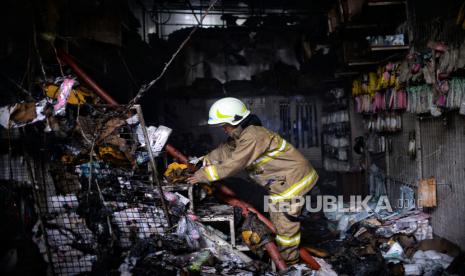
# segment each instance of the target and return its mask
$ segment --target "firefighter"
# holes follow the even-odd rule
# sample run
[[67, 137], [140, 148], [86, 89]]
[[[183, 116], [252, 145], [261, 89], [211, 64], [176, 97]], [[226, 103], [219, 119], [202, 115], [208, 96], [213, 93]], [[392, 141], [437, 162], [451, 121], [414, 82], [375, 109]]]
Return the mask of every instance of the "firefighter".
[[253, 180], [264, 187], [269, 193], [268, 202], [278, 205], [283, 202], [288, 203], [291, 208], [284, 212], [271, 208], [270, 217], [277, 231], [276, 242], [283, 258], [289, 264], [293, 264], [299, 261], [300, 223], [295, 217], [300, 216], [302, 204], [293, 203], [292, 199], [307, 194], [317, 182], [318, 176], [315, 170], [298, 150], [277, 134], [261, 126], [260, 120], [248, 110], [243, 102], [235, 98], [228, 97], [216, 101], [209, 110], [208, 125], [221, 125], [229, 137], [228, 141], [220, 145], [204, 157], [204, 166], [188, 179], [189, 184], [202, 183], [211, 183], [234, 175], [245, 168]]

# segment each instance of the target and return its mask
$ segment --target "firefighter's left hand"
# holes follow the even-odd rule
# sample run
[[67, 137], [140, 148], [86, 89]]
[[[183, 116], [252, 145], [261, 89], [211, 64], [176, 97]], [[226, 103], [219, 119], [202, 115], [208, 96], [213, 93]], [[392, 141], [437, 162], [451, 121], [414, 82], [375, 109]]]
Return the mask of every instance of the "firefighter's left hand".
[[199, 183], [199, 179], [194, 175], [192, 176], [187, 179], [187, 183], [190, 184], [195, 184]]

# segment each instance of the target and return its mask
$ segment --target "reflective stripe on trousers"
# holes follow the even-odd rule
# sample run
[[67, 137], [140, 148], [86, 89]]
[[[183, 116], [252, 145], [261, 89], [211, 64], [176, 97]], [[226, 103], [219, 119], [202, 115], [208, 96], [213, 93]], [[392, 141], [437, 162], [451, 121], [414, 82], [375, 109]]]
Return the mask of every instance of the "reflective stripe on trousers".
[[300, 243], [300, 239], [301, 237], [300, 232], [295, 235], [290, 237], [280, 235], [276, 235], [276, 242], [278, 246], [285, 247], [298, 246]]
[[304, 177], [301, 180], [294, 184], [284, 191], [280, 193], [271, 195], [270, 197], [271, 201], [276, 202], [282, 201], [289, 200], [297, 196], [301, 191], [315, 183], [318, 177], [317, 173], [313, 168], [312, 171]]

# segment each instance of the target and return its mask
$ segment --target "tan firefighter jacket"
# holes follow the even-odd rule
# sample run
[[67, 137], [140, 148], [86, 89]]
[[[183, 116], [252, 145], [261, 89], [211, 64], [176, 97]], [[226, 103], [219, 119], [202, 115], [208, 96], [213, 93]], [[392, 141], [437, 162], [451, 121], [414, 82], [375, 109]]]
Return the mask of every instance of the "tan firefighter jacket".
[[318, 177], [316, 172], [300, 152], [277, 134], [263, 127], [251, 125], [243, 129], [240, 125], [234, 132], [231, 141], [222, 144], [217, 148], [204, 157], [204, 167], [195, 173], [200, 182], [212, 182], [232, 176], [239, 172], [245, 168], [253, 180], [268, 189], [271, 201], [285, 201], [297, 196], [303, 195], [310, 191], [317, 181]]

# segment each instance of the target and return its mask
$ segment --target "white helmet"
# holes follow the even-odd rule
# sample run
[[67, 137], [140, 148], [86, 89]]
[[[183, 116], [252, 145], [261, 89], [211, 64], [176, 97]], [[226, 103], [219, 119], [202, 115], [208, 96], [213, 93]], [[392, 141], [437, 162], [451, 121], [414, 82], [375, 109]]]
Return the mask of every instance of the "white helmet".
[[238, 99], [230, 97], [226, 97], [216, 101], [211, 107], [209, 111], [209, 117], [208, 124], [211, 125], [222, 124], [227, 123], [233, 125], [237, 125], [247, 117], [250, 113], [246, 106], [243, 102]]

